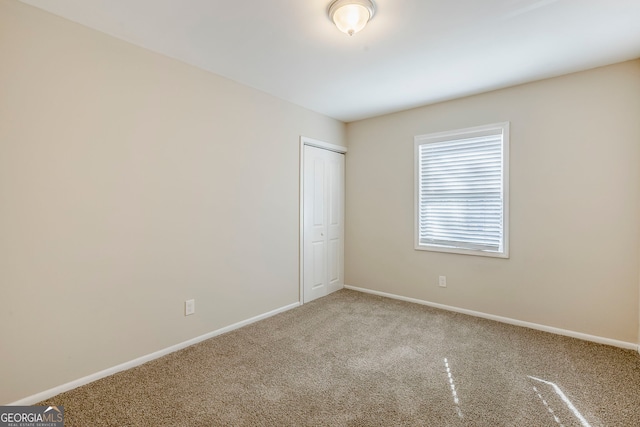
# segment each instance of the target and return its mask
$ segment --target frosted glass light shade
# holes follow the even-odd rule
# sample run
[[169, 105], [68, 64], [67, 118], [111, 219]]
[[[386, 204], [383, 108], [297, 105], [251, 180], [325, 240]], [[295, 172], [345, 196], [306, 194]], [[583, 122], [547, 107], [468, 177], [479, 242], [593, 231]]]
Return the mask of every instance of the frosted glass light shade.
[[372, 1], [368, 0], [337, 0], [329, 5], [329, 16], [339, 30], [347, 34], [352, 35], [363, 29], [374, 13], [374, 6]]

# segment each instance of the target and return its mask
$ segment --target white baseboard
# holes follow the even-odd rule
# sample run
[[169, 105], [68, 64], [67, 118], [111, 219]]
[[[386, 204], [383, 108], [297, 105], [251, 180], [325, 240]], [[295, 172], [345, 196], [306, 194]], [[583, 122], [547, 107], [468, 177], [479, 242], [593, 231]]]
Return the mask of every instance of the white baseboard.
[[127, 370], [145, 363], [219, 335], [223, 334], [264, 319], [300, 306], [300, 302], [296, 302], [260, 315], [251, 318], [228, 326], [180, 343], [152, 353], [118, 365], [44, 391], [8, 404], [12, 406], [26, 406], [34, 404], [62, 393], [87, 384], [122, 371]]
[[345, 285], [345, 288], [356, 291], [399, 300], [428, 306], [449, 311], [455, 312], [496, 321], [508, 324], [519, 326], [551, 333], [580, 339], [621, 348], [635, 350], [640, 353], [640, 347], [638, 344], [611, 339], [558, 328], [528, 322], [466, 309], [441, 304], [413, 298], [357, 287]]

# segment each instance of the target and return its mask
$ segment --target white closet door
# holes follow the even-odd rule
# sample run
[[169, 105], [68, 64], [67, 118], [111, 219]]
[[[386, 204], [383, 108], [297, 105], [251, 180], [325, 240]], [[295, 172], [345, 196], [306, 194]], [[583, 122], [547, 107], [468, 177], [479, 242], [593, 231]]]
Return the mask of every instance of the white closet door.
[[344, 155], [336, 152], [305, 145], [304, 150], [303, 227], [304, 237], [303, 260], [304, 302], [308, 302], [342, 288], [344, 283]]

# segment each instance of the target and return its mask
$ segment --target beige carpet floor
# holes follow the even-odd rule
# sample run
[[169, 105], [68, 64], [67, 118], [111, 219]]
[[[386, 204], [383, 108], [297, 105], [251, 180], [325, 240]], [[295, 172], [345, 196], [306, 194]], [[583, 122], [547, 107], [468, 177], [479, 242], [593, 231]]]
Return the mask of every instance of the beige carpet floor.
[[301, 307], [217, 337], [143, 365], [62, 394], [39, 404], [65, 405], [66, 426], [350, 426], [640, 426], [640, 356], [634, 352], [351, 291], [343, 290]]

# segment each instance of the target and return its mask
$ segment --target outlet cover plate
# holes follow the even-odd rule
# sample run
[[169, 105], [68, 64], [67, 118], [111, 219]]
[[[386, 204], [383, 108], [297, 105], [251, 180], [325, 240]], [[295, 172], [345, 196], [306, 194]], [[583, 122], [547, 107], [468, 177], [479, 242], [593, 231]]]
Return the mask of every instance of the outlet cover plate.
[[191, 315], [195, 313], [195, 299], [185, 300], [185, 316]]

